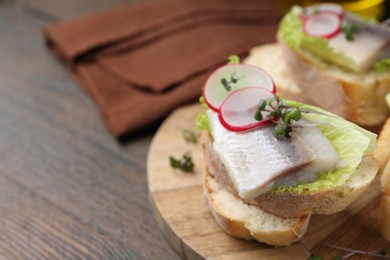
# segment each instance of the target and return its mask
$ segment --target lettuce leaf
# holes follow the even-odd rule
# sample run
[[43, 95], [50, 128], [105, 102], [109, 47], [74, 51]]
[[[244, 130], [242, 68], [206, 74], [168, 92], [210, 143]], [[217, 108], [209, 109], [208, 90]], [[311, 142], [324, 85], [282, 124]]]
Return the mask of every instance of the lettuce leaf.
[[288, 100], [284, 102], [289, 105], [312, 110], [317, 111], [322, 114], [312, 113], [308, 113], [303, 116], [307, 119], [320, 124], [319, 127], [324, 135], [329, 139], [343, 162], [343, 167], [331, 172], [324, 172], [320, 173], [320, 178], [314, 182], [298, 185], [293, 187], [289, 186], [281, 186], [272, 191], [276, 193], [287, 191], [297, 193], [304, 191], [314, 192], [342, 185], [356, 170], [364, 156], [372, 154], [375, 148], [377, 135], [366, 130], [338, 116], [317, 107], [311, 106]]
[[291, 10], [284, 16], [279, 26], [278, 35], [282, 38], [283, 42], [293, 48], [299, 48], [305, 35], [304, 34], [301, 29], [303, 24], [302, 20], [298, 17], [304, 12], [302, 8], [298, 6], [293, 6]]
[[360, 72], [360, 70], [352, 59], [344, 54], [336, 51], [330, 47], [328, 41], [324, 38], [313, 36], [309, 36], [302, 31], [303, 20], [298, 17], [303, 14], [303, 9], [298, 6], [294, 6], [283, 18], [279, 26], [278, 35], [283, 41], [286, 44], [292, 48], [300, 50], [304, 50], [314, 55], [305, 55], [312, 60], [318, 58], [356, 72]]
[[[211, 132], [210, 129], [210, 125], [208, 117], [205, 110], [205, 112], [201, 113], [202, 112], [197, 113], [196, 118], [196, 130], [205, 130], [209, 132]], [[200, 96], [199, 101], [199, 102], [205, 109], [209, 109], [208, 108], [207, 104], [206, 104], [203, 96]]]
[[197, 113], [196, 118], [196, 130], [205, 130], [209, 132], [210, 132], [210, 125], [208, 117], [206, 113], [205, 112], [203, 113]]
[[390, 72], [390, 58], [386, 59], [384, 59], [380, 60], [375, 63], [374, 64], [373, 66], [374, 70], [378, 71], [379, 72]]

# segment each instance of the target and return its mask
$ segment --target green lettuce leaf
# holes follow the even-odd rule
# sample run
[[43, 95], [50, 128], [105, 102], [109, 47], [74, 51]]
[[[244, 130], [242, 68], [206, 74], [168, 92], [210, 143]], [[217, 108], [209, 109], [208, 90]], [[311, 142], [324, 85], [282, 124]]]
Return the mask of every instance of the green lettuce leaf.
[[203, 113], [197, 113], [196, 118], [196, 130], [205, 130], [209, 132], [210, 132], [210, 125], [208, 117], [206, 113], [205, 112]]
[[283, 41], [286, 44], [294, 49], [307, 51], [308, 53], [304, 52], [305, 56], [313, 62], [319, 64], [314, 60], [319, 58], [324, 61], [332, 63], [356, 72], [360, 72], [360, 70], [352, 59], [344, 54], [336, 51], [330, 47], [328, 41], [324, 38], [308, 35], [303, 32], [302, 27], [303, 21], [299, 16], [303, 14], [303, 9], [298, 6], [294, 6], [283, 18], [279, 26], [278, 35]]
[[289, 105], [312, 110], [317, 111], [321, 114], [313, 113], [304, 114], [304, 117], [312, 121], [320, 124], [319, 127], [324, 135], [329, 139], [343, 162], [343, 167], [337, 169], [331, 172], [324, 172], [320, 173], [320, 178], [314, 182], [298, 185], [293, 187], [289, 186], [283, 186], [276, 188], [273, 192], [277, 193], [287, 191], [298, 193], [305, 191], [314, 192], [342, 185], [356, 170], [362, 160], [363, 156], [372, 154], [375, 148], [377, 135], [366, 130], [338, 116], [317, 107], [311, 106], [288, 100], [284, 102]]
[[[196, 130], [205, 130], [209, 132], [211, 132], [210, 130], [210, 126], [208, 117], [206, 113], [206, 111], [202, 112], [197, 113], [196, 118]], [[200, 96], [199, 101], [200, 104], [206, 109], [208, 109], [208, 107], [203, 96]]]
[[386, 59], [384, 59], [380, 60], [375, 63], [374, 64], [373, 66], [374, 70], [378, 71], [379, 72], [390, 72], [390, 58]]

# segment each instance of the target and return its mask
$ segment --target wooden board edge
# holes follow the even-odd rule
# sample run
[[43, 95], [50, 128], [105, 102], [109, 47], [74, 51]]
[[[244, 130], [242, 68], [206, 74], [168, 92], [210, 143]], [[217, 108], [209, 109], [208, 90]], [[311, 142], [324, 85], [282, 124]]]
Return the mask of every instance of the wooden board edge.
[[163, 235], [171, 246], [175, 251], [178, 255], [184, 259], [196, 260], [201, 259], [205, 259], [196, 252], [188, 245], [182, 240], [179, 237], [174, 231], [170, 225], [169, 225], [160, 211], [153, 193], [149, 193], [149, 199], [152, 212], [157, 223]]

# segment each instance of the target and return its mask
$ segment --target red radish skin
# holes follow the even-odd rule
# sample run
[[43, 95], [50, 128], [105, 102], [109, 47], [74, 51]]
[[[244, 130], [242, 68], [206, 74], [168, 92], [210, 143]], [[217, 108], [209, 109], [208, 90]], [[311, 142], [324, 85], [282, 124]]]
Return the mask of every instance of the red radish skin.
[[[252, 65], [242, 64], [230, 64], [222, 67], [213, 72], [208, 79], [203, 90], [203, 95], [205, 102], [209, 108], [217, 112], [218, 112], [221, 105], [226, 98], [233, 93], [239, 89], [250, 86], [260, 86], [268, 89], [271, 93], [275, 93], [276, 89], [275, 85], [271, 76], [263, 70], [257, 67]], [[223, 86], [220, 82], [220, 78], [224, 76], [225, 71], [229, 71], [229, 70], [234, 72], [238, 74], [237, 77], [239, 77], [242, 72], [246, 73], [244, 77], [249, 77], [247, 85], [240, 86], [240, 79], [238, 84], [234, 85], [231, 91], [227, 91], [223, 89]], [[219, 94], [215, 95], [215, 91], [217, 94], [219, 91]]]
[[[221, 123], [226, 129], [235, 132], [243, 132], [271, 124], [273, 124], [271, 120], [267, 119], [260, 121], [254, 119], [255, 112], [257, 108], [259, 100], [263, 99], [267, 100], [275, 96], [273, 92], [269, 91], [266, 89], [259, 87], [246, 87], [235, 91], [235, 92], [228, 96], [222, 104], [218, 112], [218, 116]], [[237, 122], [236, 123], [237, 119], [242, 120], [242, 123]]]
[[204, 96], [204, 100], [208, 107], [216, 112], [218, 112], [219, 108], [220, 107], [215, 107], [208, 101], [206, 97], [205, 88], [203, 88], [202, 93], [203, 98]]
[[304, 21], [303, 29], [305, 33], [312, 36], [316, 36], [323, 37], [329, 39], [335, 36], [341, 32], [341, 18], [336, 14], [332, 12], [322, 12], [312, 16], [308, 18]]

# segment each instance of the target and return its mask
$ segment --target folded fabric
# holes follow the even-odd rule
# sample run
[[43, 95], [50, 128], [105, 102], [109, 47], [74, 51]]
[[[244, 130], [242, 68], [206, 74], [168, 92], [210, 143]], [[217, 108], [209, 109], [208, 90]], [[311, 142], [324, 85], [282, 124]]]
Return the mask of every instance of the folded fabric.
[[278, 17], [274, 7], [267, 1], [249, 0], [245, 1], [231, 0], [168, 0], [137, 4], [133, 4], [78, 19], [58, 23], [48, 26], [44, 30], [48, 45], [56, 55], [69, 64], [79, 85], [87, 91], [95, 100], [111, 133], [118, 137], [136, 132], [161, 119], [178, 106], [194, 101], [200, 96], [202, 86], [211, 71], [226, 61], [227, 56], [232, 54], [245, 55], [250, 48], [261, 43], [273, 41]]

